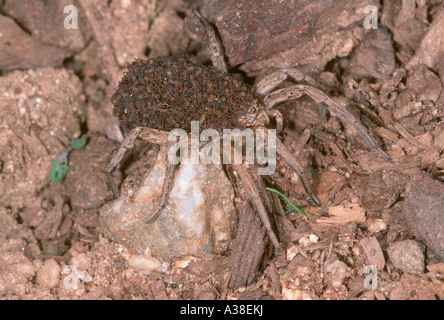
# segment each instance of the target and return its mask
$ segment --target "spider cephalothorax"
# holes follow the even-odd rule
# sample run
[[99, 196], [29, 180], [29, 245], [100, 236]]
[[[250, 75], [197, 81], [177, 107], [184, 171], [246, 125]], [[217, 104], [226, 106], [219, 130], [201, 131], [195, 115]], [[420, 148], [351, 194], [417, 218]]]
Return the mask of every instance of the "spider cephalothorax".
[[259, 114], [262, 109], [254, 96], [250, 87], [244, 83], [239, 74], [229, 74], [210, 66], [204, 66], [194, 57], [182, 56], [176, 59], [168, 57], [162, 57], [146, 60], [137, 59], [128, 66], [128, 70], [120, 81], [118, 88], [112, 99], [114, 106], [114, 114], [120, 121], [121, 128], [126, 132], [138, 127], [148, 127], [154, 129], [169, 131], [179, 127], [189, 132], [191, 121], [199, 121], [201, 131], [210, 127], [222, 133], [222, 129], [233, 128], [241, 128], [254, 125]]

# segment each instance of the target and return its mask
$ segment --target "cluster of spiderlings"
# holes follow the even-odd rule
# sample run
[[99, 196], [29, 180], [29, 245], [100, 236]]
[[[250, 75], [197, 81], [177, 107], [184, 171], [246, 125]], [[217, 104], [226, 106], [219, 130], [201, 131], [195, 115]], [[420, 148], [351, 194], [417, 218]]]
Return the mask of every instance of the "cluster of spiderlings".
[[128, 66], [128, 70], [120, 81], [117, 91], [112, 98], [114, 106], [113, 115], [119, 119], [122, 130], [126, 132], [139, 126], [168, 131], [179, 127], [189, 132], [191, 128], [191, 121], [199, 121], [200, 130], [211, 128], [218, 130], [239, 128], [243, 125], [239, 121], [255, 103], [255, 99], [249, 87], [245, 85], [239, 75], [226, 74], [212, 67], [203, 66], [195, 58], [182, 56], [175, 60], [169, 57], [160, 57], [146, 61], [138, 59]]

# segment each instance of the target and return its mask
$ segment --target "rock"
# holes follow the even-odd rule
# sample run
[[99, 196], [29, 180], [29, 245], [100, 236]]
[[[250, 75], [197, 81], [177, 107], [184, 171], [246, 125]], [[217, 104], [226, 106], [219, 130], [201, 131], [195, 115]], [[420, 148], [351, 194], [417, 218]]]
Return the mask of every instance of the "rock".
[[186, 34], [186, 30], [184, 26], [184, 21], [179, 17], [175, 11], [165, 10], [157, 16], [148, 34], [148, 39], [147, 44], [150, 50], [149, 55], [150, 58], [154, 58], [160, 56], [170, 55], [174, 56], [185, 50], [189, 40]]
[[405, 198], [403, 210], [408, 225], [415, 235], [425, 243], [427, 247], [444, 259], [444, 228], [444, 185], [436, 180], [433, 179], [425, 173], [421, 172], [412, 178], [411, 182], [407, 188], [408, 192]]
[[[202, 15], [214, 23], [220, 35], [231, 67], [238, 66], [250, 76], [267, 73], [278, 67], [298, 66], [305, 71], [314, 72], [322, 70], [327, 63], [338, 56], [347, 56], [353, 49], [356, 42], [362, 39], [364, 33], [363, 20], [366, 16], [363, 9], [368, 5], [374, 5], [378, 7], [378, 1], [355, 1], [343, 0], [333, 1], [325, 0], [314, 2], [307, 0], [269, 1], [265, 0], [251, 1], [227, 1], [219, 0], [210, 2], [201, 8]], [[203, 30], [199, 30], [199, 24], [196, 18], [190, 16], [187, 22], [189, 29], [204, 36]]]
[[161, 266], [161, 262], [157, 259], [156, 258], [142, 255], [132, 255], [128, 262], [129, 265], [137, 272], [147, 273], [148, 272], [159, 269]]
[[347, 273], [348, 269], [347, 265], [343, 262], [338, 260], [336, 260], [331, 263], [328, 262], [325, 264], [326, 270], [328, 273], [328, 278], [331, 285], [334, 289], [339, 290], [344, 283]]
[[80, 271], [89, 269], [91, 266], [91, 258], [85, 253], [78, 253], [74, 250], [73, 249], [71, 253], [72, 257], [69, 262], [69, 265], [75, 266]]
[[418, 49], [424, 36], [428, 30], [428, 26], [423, 22], [417, 19], [413, 18], [409, 19], [393, 29], [394, 35], [394, 40], [404, 45], [406, 45], [414, 51]]
[[368, 231], [372, 233], [376, 233], [386, 229], [387, 228], [387, 224], [382, 220], [384, 219], [371, 219], [373, 220], [369, 221]]
[[367, 211], [380, 211], [389, 208], [396, 202], [404, 188], [408, 180], [408, 176], [394, 171], [385, 170], [381, 170], [376, 172], [373, 172], [366, 176], [359, 176], [351, 182], [353, 189], [360, 197], [363, 208]]
[[289, 288], [283, 287], [282, 290], [282, 295], [284, 300], [313, 300], [313, 299], [308, 292], [298, 289]]
[[417, 100], [422, 101], [437, 101], [439, 97], [442, 90], [441, 79], [437, 76], [424, 65], [420, 64], [412, 69], [407, 78], [407, 86], [411, 92], [413, 92]]
[[350, 73], [359, 78], [366, 78], [385, 79], [389, 77], [395, 68], [395, 57], [391, 37], [387, 31], [383, 29], [378, 29], [367, 33], [364, 39], [356, 49], [353, 57], [350, 62], [349, 69]]
[[[48, 1], [44, 2], [43, 1], [23, 0], [19, 1], [9, 0], [5, 0], [3, 7], [5, 13], [16, 21], [19, 21], [22, 27], [30, 32], [33, 38], [45, 44], [51, 45], [58, 48], [64, 48], [73, 51], [79, 51], [83, 49], [90, 37], [86, 19], [83, 15], [81, 6], [77, 5], [75, 1], [69, 0]], [[78, 29], [64, 29], [64, 19], [68, 16], [68, 13], [64, 13], [65, 6], [74, 4], [78, 10]]]
[[100, 212], [100, 221], [106, 233], [115, 240], [123, 242], [139, 252], [144, 252], [147, 247], [156, 258], [166, 259], [187, 256], [200, 256], [204, 254], [219, 253], [224, 251], [233, 233], [233, 222], [236, 216], [233, 201], [234, 196], [232, 187], [221, 167], [217, 165], [210, 165], [182, 163], [176, 173], [167, 206], [159, 216], [151, 223], [147, 225], [146, 221], [156, 206], [162, 188], [165, 171], [165, 159], [159, 155], [155, 165], [145, 178], [140, 188], [129, 196], [123, 196], [112, 203], [104, 206]]
[[394, 266], [406, 272], [411, 274], [418, 275], [424, 273], [425, 264], [424, 261], [424, 247], [418, 242], [414, 240], [405, 240], [390, 244], [387, 250], [388, 255]]
[[53, 259], [50, 259], [45, 261], [44, 265], [37, 271], [37, 275], [36, 277], [37, 283], [46, 288], [52, 288], [56, 287], [59, 283], [59, 281], [61, 269], [58, 263]]
[[53, 66], [60, 66], [65, 58], [69, 56], [69, 51], [51, 46], [38, 41], [34, 39], [22, 30], [11, 18], [0, 15], [0, 70], [7, 70], [48, 67]]
[[293, 245], [288, 248], [287, 247], [286, 253], [286, 257], [287, 261], [292, 261], [297, 254], [299, 253], [299, 249], [297, 245]]
[[[150, 27], [150, 20], [149, 13], [151, 9], [150, 4], [151, 2], [147, 0], [139, 1], [113, 1], [109, 4], [102, 1], [98, 7], [96, 3], [92, 4], [106, 17], [106, 21], [101, 21], [108, 30], [113, 50], [113, 54], [120, 66], [125, 66], [133, 61], [135, 57], [142, 58], [147, 47], [148, 35], [147, 31]], [[113, 11], [108, 13], [108, 10]]]
[[390, 300], [442, 300], [442, 290], [438, 290], [442, 285], [434, 283], [428, 279], [422, 276], [417, 276], [408, 274], [404, 274], [400, 282], [394, 286], [390, 292], [389, 297]]
[[[82, 96], [82, 86], [78, 78], [72, 73], [63, 68], [59, 70], [47, 68], [23, 71], [16, 71], [0, 78], [0, 87], [4, 89], [0, 94], [0, 112], [2, 116], [0, 127], [0, 158], [2, 162], [2, 168], [0, 184], [0, 202], [5, 206], [9, 206], [13, 208], [34, 207], [41, 201], [36, 199], [36, 191], [40, 190], [50, 182], [48, 177], [54, 159], [65, 151], [69, 141], [80, 136], [80, 127], [79, 118], [84, 102]], [[44, 55], [46, 53], [42, 52], [38, 54]]]
[[411, 59], [407, 66], [408, 70], [415, 66], [419, 64], [425, 64], [428, 68], [435, 69], [438, 71], [442, 71], [442, 55], [444, 51], [444, 40], [442, 36], [444, 33], [444, 12], [442, 9], [435, 17], [426, 34], [422, 39], [421, 44], [416, 52], [415, 56]]

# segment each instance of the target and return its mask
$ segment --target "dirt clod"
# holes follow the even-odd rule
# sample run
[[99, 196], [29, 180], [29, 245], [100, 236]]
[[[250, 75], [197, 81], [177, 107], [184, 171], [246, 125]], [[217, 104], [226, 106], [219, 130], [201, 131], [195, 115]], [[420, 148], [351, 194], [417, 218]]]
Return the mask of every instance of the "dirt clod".
[[388, 247], [387, 252], [390, 259], [394, 266], [408, 273], [418, 275], [424, 273], [424, 248], [421, 244], [416, 241], [412, 240], [406, 240], [393, 243]]
[[38, 283], [42, 286], [46, 288], [53, 288], [57, 286], [59, 282], [60, 275], [61, 269], [58, 263], [54, 260], [52, 259], [48, 259], [50, 260], [46, 260], [42, 267], [37, 271], [37, 276], [36, 278]]
[[[107, 198], [110, 199], [112, 196], [112, 192], [109, 187], [106, 176], [102, 169], [108, 158], [108, 154], [117, 148], [118, 144], [99, 134], [91, 134], [88, 138], [87, 145], [83, 148], [77, 150], [73, 150], [69, 155], [70, 169], [65, 179], [64, 184], [70, 196], [72, 206], [83, 209], [97, 208], [104, 204]], [[120, 183], [119, 171], [114, 174], [117, 183]], [[85, 176], [89, 179], [85, 182]]]

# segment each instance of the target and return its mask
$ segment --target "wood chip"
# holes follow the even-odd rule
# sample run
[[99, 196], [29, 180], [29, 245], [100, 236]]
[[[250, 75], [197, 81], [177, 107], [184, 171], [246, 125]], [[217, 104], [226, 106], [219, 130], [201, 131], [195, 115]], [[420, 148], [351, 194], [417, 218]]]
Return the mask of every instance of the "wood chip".
[[385, 265], [385, 260], [380, 246], [379, 243], [375, 237], [371, 237], [369, 238], [365, 238], [360, 241], [360, 245], [361, 245], [367, 258], [369, 263], [374, 266], [379, 270], [383, 269]]
[[353, 222], [358, 224], [366, 222], [365, 212], [361, 205], [357, 204], [352, 205], [342, 205], [331, 207], [328, 209], [330, 217], [322, 217], [317, 220], [316, 223], [322, 225], [343, 225], [348, 223]]

